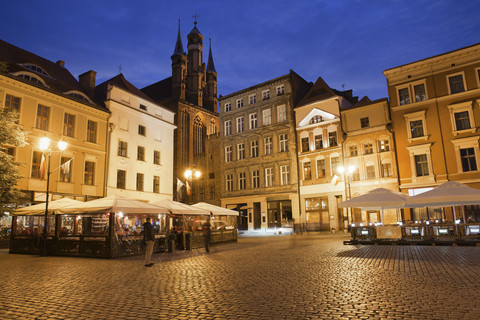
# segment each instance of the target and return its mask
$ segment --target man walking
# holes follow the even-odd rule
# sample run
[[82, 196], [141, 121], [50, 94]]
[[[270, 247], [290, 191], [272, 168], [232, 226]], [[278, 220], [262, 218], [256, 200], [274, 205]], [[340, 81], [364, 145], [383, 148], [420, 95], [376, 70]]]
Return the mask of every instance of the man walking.
[[151, 218], [147, 216], [146, 221], [143, 225], [144, 233], [145, 251], [145, 267], [150, 267], [155, 264], [151, 262], [151, 258], [153, 251], [155, 237], [154, 236], [154, 231], [153, 226], [150, 222]]

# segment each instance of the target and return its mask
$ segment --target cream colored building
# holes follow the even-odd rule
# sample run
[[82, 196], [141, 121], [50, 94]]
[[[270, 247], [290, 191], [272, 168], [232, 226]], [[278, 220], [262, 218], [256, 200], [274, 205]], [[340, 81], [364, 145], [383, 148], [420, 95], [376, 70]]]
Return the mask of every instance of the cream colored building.
[[298, 151], [301, 217], [307, 231], [319, 231], [344, 230], [344, 212], [336, 206], [345, 199], [345, 186], [341, 181], [338, 171], [343, 162], [342, 146], [343, 142], [343, 135], [341, 119], [341, 110], [350, 106], [355, 101], [350, 92], [340, 92], [332, 89], [319, 77], [315, 84], [295, 108], [295, 113]]
[[239, 229], [262, 229], [299, 226], [301, 222], [298, 198], [298, 178], [295, 134], [294, 107], [310, 87], [308, 83], [292, 70], [288, 74], [219, 98], [220, 108], [221, 143], [218, 152], [222, 154], [221, 171], [221, 206], [240, 211]]
[[[391, 125], [388, 102], [386, 98], [374, 101], [370, 101], [367, 97], [363, 97], [358, 103], [341, 111], [342, 125], [345, 135], [343, 146], [344, 161], [343, 166], [345, 170], [342, 177], [342, 182], [345, 186], [345, 198], [350, 199], [367, 193], [375, 188], [384, 188], [395, 192], [399, 190], [394, 140]], [[399, 213], [397, 209], [383, 211], [383, 216], [381, 211], [354, 209], [344, 209], [344, 217], [348, 217], [348, 222], [367, 225], [371, 223], [382, 222], [386, 224], [396, 224], [399, 220]], [[349, 167], [354, 168], [352, 172], [347, 171]]]
[[172, 188], [173, 184], [174, 131], [176, 127], [174, 123], [175, 113], [159, 105], [126, 80], [123, 75], [120, 74], [96, 87], [96, 95], [98, 99], [104, 101], [105, 105], [111, 112], [108, 128], [108, 159], [106, 187], [106, 196], [117, 195], [145, 201], [157, 201], [173, 198]]
[[[467, 47], [386, 70], [383, 72], [387, 80], [393, 129], [395, 136], [399, 169], [400, 191], [413, 195], [429, 189], [447, 181], [457, 181], [480, 189], [480, 151], [479, 147], [480, 137], [479, 129], [480, 123], [480, 43]], [[441, 219], [439, 218], [452, 219], [451, 211], [417, 209], [406, 213], [406, 220]], [[465, 206], [467, 216], [472, 215], [480, 219], [480, 206]]]
[[[8, 152], [18, 161], [24, 164], [18, 169], [23, 178], [18, 185], [25, 195], [19, 202], [30, 203], [45, 201], [47, 186], [47, 173], [41, 180], [42, 151], [39, 145], [40, 138], [47, 137], [51, 139], [51, 171], [49, 187], [50, 199], [54, 200], [59, 198], [66, 197], [83, 200], [104, 196], [104, 174], [106, 154], [106, 130], [109, 111], [93, 101], [93, 92], [85, 84], [94, 82], [95, 74], [92, 70], [80, 76], [80, 84], [66, 69], [63, 61], [52, 62], [0, 40], [0, 61], [2, 61], [2, 70], [0, 74], [0, 98], [2, 107], [16, 108], [20, 115], [19, 122], [29, 133], [27, 146], [19, 148], [8, 148]], [[67, 149], [61, 153], [57, 146], [59, 140], [69, 143]], [[60, 165], [71, 160], [69, 169]]]

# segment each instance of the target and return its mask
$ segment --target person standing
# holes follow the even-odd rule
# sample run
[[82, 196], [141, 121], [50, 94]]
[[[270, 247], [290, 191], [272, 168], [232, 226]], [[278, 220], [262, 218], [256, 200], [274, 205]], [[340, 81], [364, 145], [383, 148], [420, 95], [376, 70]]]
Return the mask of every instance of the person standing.
[[211, 229], [210, 216], [209, 216], [203, 226], [204, 233], [205, 247], [207, 253], [209, 253], [209, 246], [211, 238]]
[[145, 267], [150, 267], [155, 264], [151, 262], [151, 258], [153, 251], [155, 237], [154, 236], [154, 231], [153, 226], [150, 221], [152, 219], [149, 217], [147, 217], [146, 221], [143, 225], [144, 232], [145, 252]]

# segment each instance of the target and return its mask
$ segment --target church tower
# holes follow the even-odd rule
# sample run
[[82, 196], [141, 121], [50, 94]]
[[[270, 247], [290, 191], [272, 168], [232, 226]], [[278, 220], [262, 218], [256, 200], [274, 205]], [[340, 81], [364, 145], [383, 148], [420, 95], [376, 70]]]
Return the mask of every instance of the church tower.
[[216, 112], [217, 104], [217, 73], [214, 65], [211, 47], [211, 40], [210, 38], [209, 47], [209, 53], [206, 71], [206, 83], [205, 104], [204, 104], [207, 109]]
[[179, 19], [178, 34], [177, 39], [173, 55], [171, 56], [172, 64], [172, 97], [179, 99], [185, 100], [186, 81], [187, 67], [187, 56], [184, 51], [182, 42], [181, 38], [180, 27], [180, 21]]
[[187, 37], [188, 39], [188, 46], [187, 77], [186, 100], [189, 102], [201, 107], [203, 106], [204, 69], [203, 59], [202, 55], [203, 49], [203, 36], [197, 28], [196, 26], [197, 22], [194, 22], [194, 27]]

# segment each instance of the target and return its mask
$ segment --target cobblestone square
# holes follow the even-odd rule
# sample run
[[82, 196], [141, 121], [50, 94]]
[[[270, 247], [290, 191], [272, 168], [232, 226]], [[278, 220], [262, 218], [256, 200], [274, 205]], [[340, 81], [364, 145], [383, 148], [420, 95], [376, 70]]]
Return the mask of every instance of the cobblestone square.
[[185, 252], [154, 254], [155, 266], [144, 268], [143, 257], [110, 260], [62, 257], [45, 257], [9, 254], [5, 251], [0, 251], [0, 267], [2, 278], [0, 289], [0, 319], [473, 319], [478, 319], [480, 314], [478, 302], [480, 271], [480, 247], [430, 246], [343, 246], [348, 235], [307, 235], [240, 238], [238, 242], [214, 246], [208, 255], [201, 249]]

